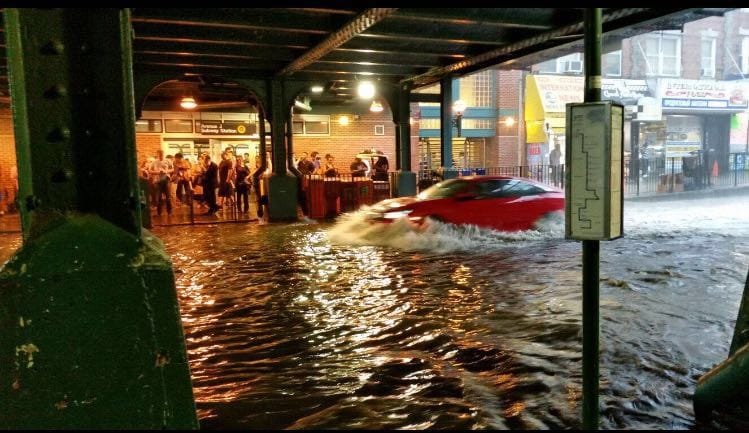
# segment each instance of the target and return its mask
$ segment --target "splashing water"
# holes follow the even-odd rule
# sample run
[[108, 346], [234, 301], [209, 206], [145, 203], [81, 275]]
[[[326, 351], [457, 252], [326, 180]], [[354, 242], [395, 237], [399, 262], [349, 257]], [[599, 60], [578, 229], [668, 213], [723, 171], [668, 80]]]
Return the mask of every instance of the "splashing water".
[[502, 232], [470, 225], [457, 225], [430, 220], [422, 227], [416, 227], [403, 217], [390, 223], [372, 223], [366, 219], [367, 207], [356, 211], [341, 215], [336, 222], [326, 233], [330, 242], [341, 245], [364, 245], [387, 246], [406, 251], [427, 251], [440, 254], [455, 252], [465, 252], [488, 249], [495, 250], [509, 247], [513, 248], [551, 239], [558, 239], [564, 236], [564, 219], [544, 221], [536, 230], [513, 232]]

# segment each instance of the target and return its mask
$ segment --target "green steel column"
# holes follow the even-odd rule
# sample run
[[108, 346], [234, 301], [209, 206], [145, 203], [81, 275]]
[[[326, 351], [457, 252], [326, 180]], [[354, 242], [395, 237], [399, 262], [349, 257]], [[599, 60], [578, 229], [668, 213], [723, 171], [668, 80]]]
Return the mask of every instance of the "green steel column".
[[[445, 169], [453, 168], [452, 149], [452, 138], [453, 118], [452, 114], [453, 92], [452, 77], [445, 77], [440, 81], [441, 97], [440, 113], [441, 123], [441, 166]], [[445, 178], [450, 177], [450, 171], [445, 170]]]
[[[583, 428], [587, 430], [597, 430], [599, 423], [599, 338], [600, 330], [599, 319], [600, 315], [599, 306], [599, 254], [600, 240], [582, 240], [583, 264]], [[600, 8], [589, 8], [585, 10], [584, 27], [585, 102], [597, 102], [601, 100], [601, 46], [602, 24]]]
[[285, 128], [289, 114], [288, 104], [285, 102], [283, 81], [275, 79], [270, 82], [271, 115], [270, 119], [271, 125], [271, 139], [273, 151], [272, 155], [273, 161], [273, 172], [268, 181], [268, 220], [272, 222], [277, 221], [293, 221], [298, 219], [297, 208], [297, 195], [298, 191], [297, 178], [288, 172], [287, 168], [285, 138]]
[[397, 131], [396, 142], [397, 162], [396, 187], [394, 190], [394, 196], [402, 197], [405, 196], [412, 196], [416, 194], [416, 173], [411, 171], [411, 148], [410, 115], [410, 91], [411, 89], [409, 84], [403, 84], [400, 88], [397, 95], [397, 106], [395, 110]]
[[742, 297], [732, 340], [729, 352], [729, 356], [734, 354], [739, 348], [748, 344], [749, 342], [749, 275], [748, 273]]
[[23, 246], [0, 271], [0, 429], [129, 429], [194, 428], [198, 425], [171, 264], [158, 240], [141, 227], [135, 149], [130, 12], [125, 9], [5, 9], [5, 26], [20, 187]]

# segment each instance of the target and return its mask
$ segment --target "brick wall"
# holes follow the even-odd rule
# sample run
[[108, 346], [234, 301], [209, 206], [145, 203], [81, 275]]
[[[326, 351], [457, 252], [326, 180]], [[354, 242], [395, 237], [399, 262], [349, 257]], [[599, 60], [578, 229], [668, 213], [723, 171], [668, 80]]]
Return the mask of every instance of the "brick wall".
[[[493, 161], [487, 160], [487, 166], [512, 166], [517, 165], [520, 157], [525, 153], [524, 148], [525, 138], [523, 101], [521, 92], [523, 76], [523, 71], [517, 70], [497, 71], [498, 75], [497, 86], [499, 115], [497, 121], [497, 137], [495, 141], [497, 148]], [[510, 126], [506, 125], [506, 120], [510, 115], [514, 120], [514, 124]]]
[[2, 108], [0, 111], [0, 192], [2, 192], [2, 200], [0, 200], [0, 210], [5, 211], [8, 205], [13, 198], [13, 194], [14, 186], [10, 176], [11, 167], [16, 166], [16, 155], [12, 115], [10, 108]]
[[[349, 167], [356, 154], [372, 148], [382, 151], [388, 159], [391, 172], [396, 169], [396, 156], [395, 152], [396, 130], [389, 109], [379, 113], [370, 113], [356, 116], [349, 112], [338, 112], [330, 115], [330, 136], [312, 137], [295, 135], [293, 139], [293, 153], [298, 156], [305, 152], [310, 153], [315, 150], [320, 154], [323, 164], [325, 155], [329, 153], [335, 158], [335, 164], [341, 174], [350, 173]], [[349, 125], [339, 125], [338, 118], [343, 115], [349, 116]], [[384, 135], [375, 135], [375, 128], [378, 124], [384, 126]]]
[[150, 134], [138, 133], [136, 136], [136, 146], [137, 166], [140, 167], [144, 161], [146, 161], [148, 157], [155, 157], [156, 151], [161, 148], [161, 134]]

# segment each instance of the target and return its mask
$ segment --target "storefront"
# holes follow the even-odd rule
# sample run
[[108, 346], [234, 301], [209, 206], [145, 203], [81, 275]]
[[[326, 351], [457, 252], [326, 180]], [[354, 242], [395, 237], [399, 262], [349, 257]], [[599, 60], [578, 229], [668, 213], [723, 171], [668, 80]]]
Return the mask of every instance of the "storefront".
[[[563, 156], [565, 150], [566, 104], [584, 102], [584, 76], [548, 75], [528, 75], [526, 79], [525, 119], [526, 123], [526, 156], [528, 165], [548, 164], [548, 155], [555, 143], [559, 143]], [[625, 154], [629, 154], [630, 123], [636, 114], [639, 100], [651, 94], [646, 80], [612, 79], [602, 79], [602, 99], [616, 102], [625, 105]]]
[[663, 120], [651, 126], [648, 131], [640, 134], [642, 153], [646, 154], [648, 146], [656, 146], [667, 160], [674, 157], [674, 170], [681, 171], [679, 159], [697, 156], [702, 157], [702, 162], [708, 169], [722, 172], [729, 169], [729, 154], [731, 150], [731, 139], [732, 120], [747, 110], [748, 105], [744, 83], [733, 81], [694, 80], [676, 79], [659, 79], [656, 88], [663, 115]]

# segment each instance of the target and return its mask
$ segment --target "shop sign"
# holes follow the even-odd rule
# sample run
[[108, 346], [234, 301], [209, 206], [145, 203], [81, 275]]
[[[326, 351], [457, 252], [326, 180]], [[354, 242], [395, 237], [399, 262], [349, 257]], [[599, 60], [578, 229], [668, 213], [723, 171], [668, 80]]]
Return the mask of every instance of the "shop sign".
[[742, 84], [738, 82], [703, 80], [661, 79], [659, 85], [659, 95], [661, 99], [663, 108], [676, 109], [724, 110], [729, 109], [741, 110], [749, 107], [745, 90]]
[[247, 122], [235, 121], [237, 122], [226, 122], [206, 120], [196, 121], [196, 130], [200, 131], [201, 134], [208, 135], [252, 135], [255, 133], [254, 129], [254, 125]]
[[626, 105], [636, 105], [638, 100], [643, 97], [649, 96], [649, 92], [646, 80], [614, 79], [602, 79], [602, 100], [609, 100]]

